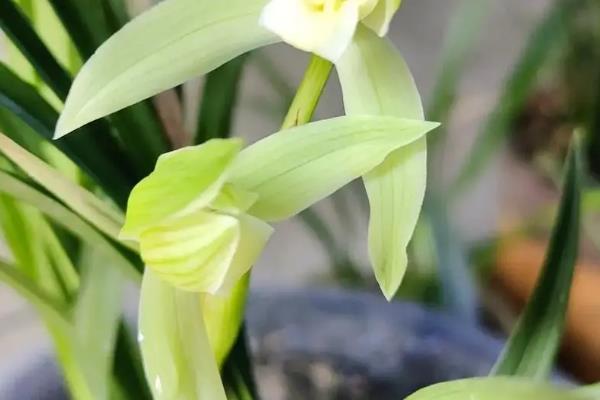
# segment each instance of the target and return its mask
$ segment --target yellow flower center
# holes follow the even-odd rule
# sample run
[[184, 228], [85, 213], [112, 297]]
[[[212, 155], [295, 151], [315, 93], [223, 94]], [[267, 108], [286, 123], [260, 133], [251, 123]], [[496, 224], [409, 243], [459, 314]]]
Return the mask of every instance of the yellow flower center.
[[334, 11], [339, 10], [342, 5], [346, 0], [305, 0], [305, 2], [310, 9], [315, 12]]
[[[313, 12], [338, 12], [342, 7], [346, 3], [351, 0], [303, 0], [309, 10]], [[361, 12], [361, 17], [363, 17], [371, 11], [374, 7], [378, 0], [355, 0], [359, 3]]]

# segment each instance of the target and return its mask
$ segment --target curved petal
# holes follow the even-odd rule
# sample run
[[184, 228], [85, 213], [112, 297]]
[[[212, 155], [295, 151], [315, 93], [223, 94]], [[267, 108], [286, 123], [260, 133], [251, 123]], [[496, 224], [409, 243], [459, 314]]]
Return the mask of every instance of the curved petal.
[[159, 278], [150, 270], [146, 270], [142, 284], [140, 301], [139, 332], [138, 338], [143, 358], [144, 369], [148, 383], [152, 391], [154, 399], [167, 399], [192, 400], [203, 399], [226, 400], [225, 392], [205, 327], [198, 293], [180, 291]]
[[416, 141], [429, 131], [435, 128], [439, 124], [422, 121], [380, 116], [364, 116], [340, 117], [308, 124], [300, 127], [284, 130], [269, 136], [242, 151], [233, 163], [229, 181], [234, 185], [259, 195], [258, 199], [248, 210], [249, 214], [267, 221], [276, 221], [289, 218], [381, 164], [392, 151]]
[[163, 155], [159, 158], [155, 170], [132, 190], [128, 202], [125, 224], [120, 234], [120, 239], [136, 239], [145, 228], [163, 222], [166, 218], [181, 216], [201, 209], [218, 196], [227, 176], [227, 169], [240, 150], [242, 143], [240, 139], [213, 139], [199, 146], [183, 148]]
[[363, 23], [381, 37], [383, 37], [387, 34], [392, 19], [401, 4], [401, 0], [379, 0], [374, 10], [366, 17], [362, 21]]
[[[367, 174], [364, 179], [371, 208], [369, 227], [369, 252], [377, 280], [386, 298], [391, 299], [401, 283], [407, 266], [406, 248], [413, 234], [420, 212], [425, 192], [427, 172], [426, 139], [422, 138], [409, 145], [395, 151], [379, 166]], [[336, 65], [342, 86], [346, 111], [349, 115], [366, 113], [423, 119], [423, 110], [419, 94], [411, 74], [401, 55], [388, 40], [382, 39], [366, 28], [359, 28], [352, 45]], [[404, 134], [400, 131], [396, 131], [398, 137]]]
[[83, 67], [72, 86], [56, 128], [55, 137], [58, 138], [89, 122], [112, 113], [179, 84], [193, 77], [210, 71], [236, 56], [256, 48], [276, 42], [277, 37], [258, 25], [260, 12], [268, 0], [228, 0], [225, 5], [222, 1], [206, 0], [164, 0], [129, 23], [104, 43]]

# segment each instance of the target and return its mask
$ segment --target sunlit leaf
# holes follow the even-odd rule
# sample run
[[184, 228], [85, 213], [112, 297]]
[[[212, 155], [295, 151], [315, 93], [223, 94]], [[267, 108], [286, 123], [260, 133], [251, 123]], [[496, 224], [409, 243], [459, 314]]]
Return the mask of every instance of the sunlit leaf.
[[[369, 252], [377, 280], [386, 298], [391, 299], [401, 283], [407, 266], [406, 248], [414, 231], [422, 205], [425, 192], [427, 172], [427, 154], [425, 137], [390, 154], [383, 163], [364, 177], [371, 210], [369, 225]], [[361, 114], [387, 115], [406, 118], [423, 119], [423, 110], [419, 94], [411, 74], [401, 55], [388, 40], [380, 38], [367, 29], [359, 28], [352, 44], [341, 59], [336, 65], [342, 86], [346, 113], [350, 115]], [[399, 139], [406, 136], [401, 128], [393, 132]]]
[[22, 169], [25, 173], [51, 193], [101, 231], [114, 239], [117, 238], [124, 217], [118, 210], [63, 176], [62, 174], [31, 154], [7, 137], [0, 133], [0, 152]]
[[226, 400], [225, 394], [214, 355], [207, 335], [198, 294], [179, 290], [157, 278], [151, 270], [146, 270], [143, 281], [140, 302], [139, 331], [139, 340], [143, 355], [146, 377], [155, 399], [195, 400], [199, 399]]
[[436, 127], [436, 123], [390, 117], [368, 116], [354, 116], [329, 119], [278, 132], [243, 150], [235, 160], [231, 174], [230, 182], [237, 186], [259, 195], [257, 202], [247, 212], [267, 221], [277, 221], [294, 215], [321, 199], [326, 197], [354, 179], [360, 177], [380, 164], [392, 151], [416, 141], [429, 131]]
[[80, 261], [84, 269], [82, 280], [82, 287], [75, 306], [74, 325], [74, 344], [77, 348], [77, 355], [94, 399], [99, 400], [108, 399], [110, 390], [112, 368], [115, 346], [122, 308], [124, 284], [125, 282], [120, 271], [107, 265], [107, 260], [102, 253], [87, 246], [84, 250], [83, 256]]
[[[126, 155], [116, 144], [111, 136], [90, 127], [85, 135], [74, 135], [52, 143], [61, 150], [90, 177], [96, 182], [120, 205], [124, 204], [131, 187], [137, 181], [132, 167]], [[32, 128], [38, 135], [46, 140], [51, 140], [54, 127], [58, 118], [58, 112], [37, 93], [36, 89], [22, 80], [4, 65], [0, 62], [0, 107], [5, 108]], [[3, 132], [15, 140], [23, 133], [7, 131]]]
[[581, 395], [564, 388], [557, 387], [547, 383], [540, 383], [533, 381], [514, 378], [476, 378], [447, 382], [431, 386], [420, 390], [414, 394], [406, 398], [406, 400], [518, 400], [591, 400], [594, 398]]
[[573, 275], [579, 247], [579, 240], [581, 189], [581, 177], [582, 173], [580, 141], [575, 137], [567, 163], [561, 203], [547, 252], [544, 266], [541, 271], [535, 290], [492, 373], [496, 375], [514, 375], [544, 379], [551, 370], [562, 337]]
[[136, 18], [105, 42], [84, 66], [74, 82], [56, 130], [56, 137], [60, 137], [89, 122], [114, 112], [183, 82], [193, 77], [210, 71], [236, 56], [258, 47], [275, 42], [276, 38], [258, 25], [258, 15], [267, 0], [230, 0], [225, 8], [222, 3], [208, 0], [169, 0], [160, 3]]
[[110, 261], [108, 264], [112, 267], [120, 268], [124, 275], [135, 281], [140, 281], [140, 275], [134, 263], [132, 263], [131, 254], [123, 248], [108, 239], [76, 214], [54, 199], [5, 172], [0, 171], [0, 193], [5, 193], [11, 197], [28, 204], [32, 205], [46, 215], [56, 223], [82, 239], [85, 242], [92, 245], [103, 253]]

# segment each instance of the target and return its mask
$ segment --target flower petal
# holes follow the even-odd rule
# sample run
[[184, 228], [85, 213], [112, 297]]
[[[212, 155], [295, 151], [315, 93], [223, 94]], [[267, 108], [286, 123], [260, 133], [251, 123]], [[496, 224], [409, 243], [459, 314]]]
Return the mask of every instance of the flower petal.
[[[389, 299], [393, 297], [402, 281], [407, 265], [406, 249], [414, 231], [422, 205], [425, 192], [427, 172], [426, 140], [423, 138], [393, 152], [383, 163], [364, 177], [371, 208], [369, 227], [369, 251], [376, 277], [385, 296]], [[378, 37], [370, 30], [359, 27], [354, 42], [336, 65], [342, 86], [346, 111], [349, 115], [366, 113], [423, 119], [423, 111], [419, 94], [411, 74], [403, 58], [389, 41]], [[397, 131], [397, 136], [403, 136], [402, 131]]]
[[276, 221], [288, 218], [326, 197], [354, 179], [360, 177], [380, 164], [392, 151], [416, 141], [429, 131], [435, 128], [439, 124], [422, 121], [380, 116], [368, 116], [364, 115], [329, 119], [282, 131], [269, 136], [242, 151], [233, 164], [229, 181], [238, 187], [260, 195], [255, 204], [249, 208], [248, 213], [266, 221]]
[[302, 50], [315, 53], [322, 57], [334, 62], [341, 56], [351, 41], [360, 17], [361, 2], [354, 0], [344, 2], [337, 11], [325, 6], [323, 10], [317, 10], [305, 0], [272, 0], [264, 9], [260, 19], [260, 24], [281, 37], [283, 41]]
[[136, 239], [143, 230], [150, 226], [164, 222], [168, 218], [188, 214], [204, 207], [216, 198], [224, 183], [227, 175], [227, 169], [240, 150], [242, 143], [239, 139], [213, 139], [199, 146], [185, 148], [162, 155], [159, 159], [153, 173], [144, 179], [133, 189], [128, 202], [125, 224], [120, 235], [121, 239]]
[[248, 215], [241, 215], [238, 217], [240, 225], [240, 236], [237, 249], [220, 288], [217, 293], [224, 294], [229, 293], [231, 289], [250, 269], [257, 261], [273, 232], [273, 228], [261, 220]]
[[145, 374], [154, 399], [169, 399], [192, 400], [203, 399], [226, 400], [225, 392], [204, 324], [199, 294], [182, 291], [163, 281], [152, 271], [147, 269], [144, 274], [141, 291], [138, 341], [142, 352]]
[[374, 10], [366, 17], [362, 21], [363, 23], [381, 37], [383, 37], [387, 34], [392, 19], [401, 4], [401, 0], [379, 0]]
[[151, 269], [164, 280], [181, 289], [192, 291], [209, 293], [213, 294], [220, 291], [228, 274], [237, 251], [240, 240], [240, 223], [235, 217], [202, 211], [194, 213], [144, 231], [140, 238], [140, 247], [141, 255], [147, 267]]
[[211, 0], [165, 0], [137, 17], [107, 40], [88, 61], [75, 79], [56, 128], [55, 137], [58, 138], [94, 120], [112, 113], [184, 82], [189, 79], [212, 70], [238, 55], [259, 47], [276, 42], [278, 38], [258, 25], [260, 12], [268, 0], [230, 0], [226, 2]]

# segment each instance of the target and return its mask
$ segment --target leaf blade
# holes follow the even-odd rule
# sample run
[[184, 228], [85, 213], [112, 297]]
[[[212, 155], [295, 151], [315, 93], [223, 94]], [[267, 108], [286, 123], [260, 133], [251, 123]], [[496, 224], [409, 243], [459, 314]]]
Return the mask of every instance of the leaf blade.
[[[227, 61], [247, 51], [277, 41], [275, 36], [258, 26], [258, 16], [266, 0], [235, 0], [228, 2], [228, 8], [217, 2], [192, 0], [173, 0], [163, 2], [137, 17], [101, 46], [93, 57], [84, 66], [75, 81], [65, 105], [65, 109], [57, 125], [55, 137], [60, 137], [89, 122], [114, 112], [183, 82], [188, 79], [210, 71]], [[179, 59], [174, 64], [171, 59]]]
[[566, 164], [565, 179], [560, 207], [547, 252], [545, 263], [535, 289], [521, 317], [506, 346], [491, 373], [495, 375], [515, 375], [543, 379], [549, 374], [559, 347], [564, 327], [569, 295], [578, 251], [580, 218], [582, 161], [579, 138], [575, 138]]

